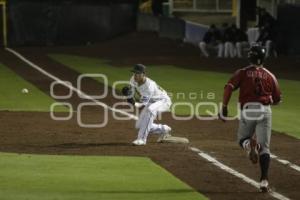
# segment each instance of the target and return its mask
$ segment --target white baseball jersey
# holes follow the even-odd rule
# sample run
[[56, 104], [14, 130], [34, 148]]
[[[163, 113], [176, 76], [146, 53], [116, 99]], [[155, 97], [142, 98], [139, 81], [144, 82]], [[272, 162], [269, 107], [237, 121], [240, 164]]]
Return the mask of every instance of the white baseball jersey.
[[153, 103], [158, 101], [161, 100], [167, 100], [165, 101], [171, 102], [170, 98], [167, 94], [165, 90], [164, 90], [159, 86], [152, 80], [151, 79], [146, 77], [146, 79], [145, 83], [139, 86], [137, 82], [135, 82], [134, 77], [133, 75], [130, 80], [130, 84], [132, 88], [137, 90], [137, 91], [141, 96], [141, 100], [140, 98], [142, 104], [146, 105], [149, 103]]

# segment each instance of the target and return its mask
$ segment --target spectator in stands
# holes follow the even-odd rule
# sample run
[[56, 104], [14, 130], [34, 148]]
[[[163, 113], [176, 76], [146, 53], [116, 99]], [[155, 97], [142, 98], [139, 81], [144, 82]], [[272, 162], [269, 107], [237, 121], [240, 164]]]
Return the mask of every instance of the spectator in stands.
[[220, 30], [221, 41], [223, 46], [223, 50], [221, 56], [218, 57], [223, 57], [224, 55], [224, 50], [226, 39], [225, 40], [226, 36], [227, 33], [229, 28], [228, 23], [224, 22], [221, 27]]
[[225, 30], [223, 35], [224, 47], [224, 57], [226, 58], [230, 57], [233, 58], [235, 56], [236, 52], [235, 46], [237, 35], [237, 28], [235, 24], [233, 24]]
[[244, 31], [241, 29], [237, 29], [236, 40], [236, 54], [238, 58], [242, 58], [242, 53], [244, 48], [249, 47], [250, 47], [250, 45], [248, 41], [248, 36], [245, 31]]
[[257, 40], [257, 42], [262, 44], [266, 49], [266, 57], [272, 56], [271, 55], [273, 52], [274, 56], [277, 56], [277, 54], [275, 50], [275, 34], [270, 24], [266, 22], [266, 24], [260, 28], [259, 33], [260, 31], [259, 36]]
[[268, 23], [271, 28], [271, 29], [275, 26], [276, 22], [275, 18], [269, 13], [267, 12], [265, 8], [263, 8], [257, 7], [258, 21], [258, 25], [259, 29], [260, 29], [266, 25], [266, 23], [267, 25]]
[[222, 42], [224, 42], [224, 36], [228, 30], [229, 26], [228, 27], [228, 23], [224, 22], [226, 23], [223, 23], [221, 29], [220, 28], [220, 33], [222, 38]]
[[208, 49], [217, 49], [218, 53], [218, 57], [222, 57], [223, 51], [223, 46], [224, 46], [221, 40], [221, 36], [220, 32], [216, 27], [213, 23], [205, 34], [202, 41], [199, 44], [200, 49], [204, 56], [209, 57]]

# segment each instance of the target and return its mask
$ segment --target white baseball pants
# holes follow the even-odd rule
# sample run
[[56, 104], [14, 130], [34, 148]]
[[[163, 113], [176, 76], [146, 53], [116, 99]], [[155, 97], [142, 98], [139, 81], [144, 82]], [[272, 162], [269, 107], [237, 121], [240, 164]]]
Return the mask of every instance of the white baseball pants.
[[166, 133], [162, 124], [155, 124], [154, 121], [158, 114], [164, 112], [169, 111], [171, 104], [172, 103], [168, 100], [161, 100], [150, 104], [143, 109], [138, 120], [137, 119], [136, 125], [135, 127], [139, 130], [138, 133], [138, 138], [136, 139], [141, 139], [145, 141], [146, 143], [149, 133], [160, 134]]

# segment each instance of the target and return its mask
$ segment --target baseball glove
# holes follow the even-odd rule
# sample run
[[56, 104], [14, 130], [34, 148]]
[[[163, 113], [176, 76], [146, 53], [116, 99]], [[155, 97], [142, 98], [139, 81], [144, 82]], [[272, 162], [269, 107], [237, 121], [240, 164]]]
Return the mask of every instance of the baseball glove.
[[132, 91], [130, 87], [126, 86], [125, 85], [122, 89], [122, 94], [127, 98], [127, 102], [133, 105], [135, 104], [135, 99], [133, 97]]

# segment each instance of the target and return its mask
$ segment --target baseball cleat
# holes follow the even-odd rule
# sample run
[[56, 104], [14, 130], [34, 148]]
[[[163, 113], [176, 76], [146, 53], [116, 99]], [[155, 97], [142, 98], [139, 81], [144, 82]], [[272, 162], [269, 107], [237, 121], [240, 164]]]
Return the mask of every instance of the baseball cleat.
[[262, 180], [260, 183], [260, 191], [264, 193], [269, 192], [270, 191], [269, 186], [268, 180]]
[[258, 161], [258, 143], [257, 145], [256, 140], [251, 139], [250, 142], [250, 147], [249, 158], [253, 164], [256, 164]]
[[141, 139], [137, 139], [133, 141], [132, 144], [136, 146], [139, 146], [146, 145], [146, 141], [145, 141]]
[[157, 142], [161, 142], [168, 137], [172, 135], [170, 134], [171, 130], [171, 127], [167, 126], [168, 125], [163, 125], [164, 132], [160, 135], [157, 141]]

